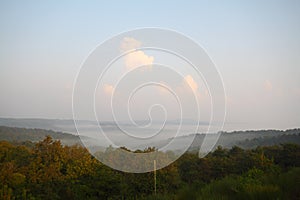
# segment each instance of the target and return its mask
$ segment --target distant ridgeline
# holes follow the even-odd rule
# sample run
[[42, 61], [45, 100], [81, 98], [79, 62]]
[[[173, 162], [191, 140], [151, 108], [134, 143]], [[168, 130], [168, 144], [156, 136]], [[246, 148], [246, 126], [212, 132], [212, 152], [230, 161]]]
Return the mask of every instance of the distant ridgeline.
[[0, 126], [0, 140], [5, 140], [7, 141], [19, 143], [28, 141], [32, 142], [36, 142], [44, 140], [46, 136], [49, 136], [55, 140], [60, 140], [63, 144], [67, 145], [80, 144], [80, 140], [78, 136], [71, 134], [61, 132], [57, 132], [50, 130], [38, 129], [34, 129], [20, 128], [12, 127]]
[[[222, 132], [217, 142], [214, 149], [215, 149], [219, 146], [226, 148], [231, 148], [234, 146], [238, 146], [245, 149], [251, 149], [255, 148], [259, 146], [270, 146], [291, 143], [300, 144], [300, 129], [289, 129], [284, 131], [282, 130], [254, 130], [244, 131]], [[194, 141], [190, 147], [190, 151], [198, 150], [202, 143], [205, 136], [204, 134], [196, 134]]]
[[[220, 137], [215, 147], [220, 146], [226, 148], [230, 148], [234, 146], [238, 146], [245, 149], [250, 149], [255, 148], [259, 146], [268, 146], [284, 144], [289, 143], [300, 144], [300, 129], [291, 129], [286, 131], [278, 130], [267, 130], [245, 131], [223, 132]], [[50, 136], [55, 140], [59, 140], [66, 145], [81, 144], [79, 137], [75, 135], [67, 133], [61, 132], [57, 132], [50, 130], [38, 129], [18, 128], [12, 127], [0, 126], [0, 140], [4, 140], [12, 142], [23, 142], [27, 141], [34, 142], [42, 141], [46, 136]], [[197, 134], [193, 135], [183, 136], [176, 138], [179, 144], [184, 141], [186, 137], [191, 137], [195, 136], [194, 142], [192, 144], [189, 149], [189, 151], [197, 151], [203, 142], [204, 134]], [[153, 147], [160, 148], [159, 141], [157, 144], [153, 143], [149, 144], [149, 147]]]
[[[290, 129], [285, 131], [281, 130], [267, 130], [245, 131], [238, 131], [227, 133], [222, 134], [222, 135], [218, 142], [222, 145], [222, 142], [225, 143], [222, 139], [231, 139], [232, 141], [236, 141], [234, 145], [241, 147], [245, 149], [255, 148], [259, 146], [270, 146], [288, 143], [293, 143], [300, 144], [300, 129]], [[227, 147], [233, 147], [233, 142], [232, 144]]]

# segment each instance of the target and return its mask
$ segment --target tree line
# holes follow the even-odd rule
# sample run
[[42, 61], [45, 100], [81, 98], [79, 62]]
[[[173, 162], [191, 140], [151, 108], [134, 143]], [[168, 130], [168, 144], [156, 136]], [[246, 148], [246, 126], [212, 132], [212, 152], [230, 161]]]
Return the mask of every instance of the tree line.
[[[42, 141], [35, 143], [30, 142], [12, 143], [5, 141], [0, 141], [0, 199], [79, 199], [300, 199], [300, 193], [298, 189], [300, 185], [300, 146], [296, 144], [284, 144], [275, 146], [261, 147], [254, 149], [246, 150], [236, 146], [230, 149], [218, 148], [203, 158], [199, 158], [197, 154], [191, 153], [186, 153], [173, 163], [166, 167], [156, 172], [156, 181], [157, 193], [154, 194], [154, 172], [136, 174], [117, 171], [105, 166], [90, 154], [84, 147], [77, 145], [70, 146], [62, 145], [59, 140], [54, 140], [48, 136]], [[103, 154], [107, 153], [112, 159], [117, 156], [121, 149], [114, 149], [109, 148]], [[155, 151], [155, 148], [148, 148], [137, 153]], [[171, 152], [165, 153], [159, 152], [167, 158]]]

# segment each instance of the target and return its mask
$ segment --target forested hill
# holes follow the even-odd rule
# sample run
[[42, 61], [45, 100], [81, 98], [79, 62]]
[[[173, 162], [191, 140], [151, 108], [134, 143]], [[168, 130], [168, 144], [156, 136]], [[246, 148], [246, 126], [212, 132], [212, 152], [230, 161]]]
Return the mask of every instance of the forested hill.
[[[265, 200], [282, 199], [300, 199], [299, 183], [300, 177], [300, 146], [295, 144], [287, 144], [278, 146], [264, 147], [248, 150], [237, 147], [229, 149], [218, 148], [203, 158], [199, 158], [197, 154], [186, 153], [170, 165], [153, 173], [126, 173], [114, 170], [104, 165], [90, 155], [88, 151], [81, 146], [64, 146], [58, 141], [53, 141], [49, 136], [30, 147], [0, 140], [0, 199], [7, 200], [17, 199], [40, 200], [48, 200], [71, 199], [75, 200], [90, 199], [116, 200], [123, 199], [159, 200], [190, 199], [231, 199], [235, 200], [244, 199], [261, 199]], [[119, 149], [104, 152], [112, 163], [120, 158]], [[159, 152], [167, 160], [169, 153]], [[130, 166], [135, 164], [134, 160], [125, 163]], [[146, 150], [139, 153], [150, 152]]]
[[[234, 146], [238, 146], [242, 148], [249, 149], [255, 148], [259, 146], [265, 146], [278, 145], [282, 144], [291, 143], [300, 144], [300, 129], [291, 129], [283, 131], [279, 130], [266, 130], [246, 131], [224, 132], [221, 135], [215, 147], [221, 146], [226, 148], [230, 148]], [[76, 135], [63, 132], [50, 130], [31, 128], [20, 128], [12, 127], [0, 126], [0, 140], [4, 140], [12, 142], [23, 142], [28, 141], [35, 142], [43, 140], [47, 135], [52, 137], [55, 140], [59, 140], [66, 145], [81, 144], [79, 137]], [[190, 147], [189, 151], [197, 151], [202, 144], [205, 134], [190, 134], [192, 135], [183, 136], [176, 138], [173, 142], [177, 145], [174, 145], [174, 149], [170, 149], [173, 151], [179, 150], [189, 137], [195, 137], [193, 142]], [[163, 141], [158, 141], [154, 143], [150, 143], [146, 146], [160, 148], [163, 144], [168, 143], [171, 139]], [[94, 149], [103, 149], [104, 146], [95, 146]], [[86, 137], [84, 138], [88, 141], [94, 140], [91, 138]], [[136, 149], [143, 149], [146, 147], [139, 147]]]
[[51, 130], [38, 129], [34, 129], [20, 128], [12, 127], [0, 126], [0, 140], [4, 140], [12, 142], [26, 142], [24, 141], [37, 142], [43, 140], [46, 136], [50, 136], [55, 140], [60, 140], [62, 143], [67, 145], [80, 144], [80, 140], [78, 136], [72, 134], [60, 132], [56, 132]]
[[225, 132], [222, 134], [217, 144], [227, 148], [230, 148], [234, 146], [238, 146], [246, 149], [255, 148], [259, 146], [267, 146], [278, 145], [287, 143], [291, 143], [300, 144], [300, 129], [289, 129], [287, 130], [255, 130], [243, 131]]
[[[269, 146], [290, 143], [300, 144], [300, 129], [291, 129], [287, 130], [254, 130], [242, 131], [226, 132], [222, 132], [214, 148], [221, 146], [227, 148], [231, 148], [235, 146], [239, 146], [239, 147], [247, 149], [251, 149], [255, 148], [259, 146]], [[182, 136], [175, 138], [171, 138], [167, 140], [163, 140], [156, 143], [157, 144], [151, 143], [147, 146], [155, 146], [159, 148], [165, 144], [169, 143], [171, 141], [173, 142], [174, 150], [180, 150], [181, 146], [191, 140], [191, 136], [194, 138], [193, 142], [190, 146], [189, 151], [198, 151], [203, 142], [205, 137], [210, 137], [209, 135], [201, 134], [189, 134], [191, 135]]]
[[[215, 149], [220, 146], [227, 148], [231, 148], [235, 146], [238, 146], [245, 149], [252, 149], [261, 146], [269, 146], [276, 145], [285, 144], [289, 143], [300, 144], [300, 129], [290, 129], [285, 131], [279, 130], [257, 130], [245, 131], [223, 132], [215, 145]], [[190, 147], [189, 151], [197, 151], [202, 144], [203, 140], [205, 136], [204, 134], [196, 134], [194, 141]], [[185, 137], [181, 137], [181, 141], [184, 141]], [[184, 136], [187, 137], [193, 137], [191, 136]]]

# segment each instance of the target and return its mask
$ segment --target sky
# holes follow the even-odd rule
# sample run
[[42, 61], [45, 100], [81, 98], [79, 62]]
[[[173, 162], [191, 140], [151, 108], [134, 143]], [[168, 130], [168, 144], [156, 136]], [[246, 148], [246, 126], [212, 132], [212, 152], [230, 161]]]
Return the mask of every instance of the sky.
[[[226, 93], [227, 110], [225, 125], [228, 129], [286, 129], [300, 126], [300, 78], [300, 2], [291, 0], [279, 1], [181, 1], [68, 1], [12, 1], [0, 1], [0, 92], [1, 96], [0, 107], [0, 116], [16, 118], [51, 118], [68, 119], [72, 118], [72, 89], [77, 74], [83, 62], [94, 49], [104, 41], [119, 33], [137, 28], [150, 27], [166, 28], [177, 31], [191, 38], [204, 48], [217, 67], [222, 77]], [[114, 89], [110, 84], [104, 83], [103, 88], [107, 94]], [[187, 73], [185, 79], [189, 86], [195, 85]]]

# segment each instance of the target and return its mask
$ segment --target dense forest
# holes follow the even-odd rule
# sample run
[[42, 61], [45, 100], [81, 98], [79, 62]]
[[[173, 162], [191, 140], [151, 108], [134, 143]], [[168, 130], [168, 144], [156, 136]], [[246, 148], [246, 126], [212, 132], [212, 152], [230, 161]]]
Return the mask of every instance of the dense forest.
[[[116, 171], [102, 164], [96, 159], [90, 155], [86, 149], [78, 145], [68, 146], [64, 145], [58, 140], [54, 140], [48, 136], [42, 141], [35, 143], [29, 142], [15, 143], [0, 141], [0, 199], [300, 199], [300, 146], [296, 144], [285, 144], [245, 150], [239, 147], [228, 149], [220, 147], [203, 158], [199, 158], [197, 154], [186, 153], [175, 162], [163, 169], [156, 171], [156, 194], [154, 188], [154, 172], [135, 174]], [[110, 152], [118, 153], [118, 149], [109, 149]], [[155, 151], [155, 148], [149, 148], [144, 151]]]
[[60, 140], [63, 144], [68, 145], [81, 144], [80, 139], [77, 135], [67, 133], [63, 132], [59, 132], [51, 130], [40, 129], [34, 128], [22, 128], [14, 127], [0, 126], [0, 140], [4, 140], [12, 142], [28, 142], [26, 141], [37, 142], [42, 140], [47, 136], [51, 136], [52, 138], [56, 140]]

